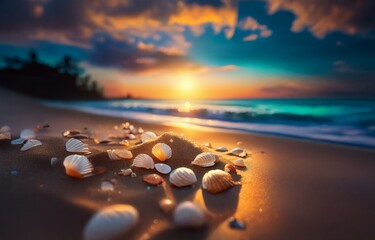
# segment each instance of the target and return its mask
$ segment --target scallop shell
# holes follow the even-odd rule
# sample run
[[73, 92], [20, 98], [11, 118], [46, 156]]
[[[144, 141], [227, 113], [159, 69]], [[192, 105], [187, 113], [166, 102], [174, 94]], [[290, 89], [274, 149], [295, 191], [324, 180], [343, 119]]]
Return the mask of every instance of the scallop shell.
[[224, 167], [224, 171], [230, 173], [231, 172], [236, 173], [237, 172], [235, 166], [232, 164], [226, 164]]
[[196, 228], [200, 227], [204, 225], [206, 221], [204, 213], [202, 209], [192, 202], [188, 201], [187, 201], [180, 203], [176, 208], [173, 217], [174, 222], [176, 225], [181, 227]]
[[20, 138], [26, 139], [26, 140], [35, 138], [36, 137], [35, 132], [31, 129], [26, 129], [22, 130], [20, 134]]
[[9, 132], [10, 132], [10, 127], [6, 125], [2, 126], [0, 129], [0, 133]]
[[159, 143], [155, 145], [154, 146], [152, 149], [152, 154], [161, 161], [164, 161], [170, 158], [171, 158], [172, 154], [172, 150], [167, 144], [163, 143]]
[[190, 169], [185, 167], [180, 167], [171, 172], [169, 179], [170, 183], [178, 187], [182, 187], [187, 186], [194, 184], [197, 180], [195, 173]]
[[222, 192], [228, 189], [236, 184], [233, 180], [230, 174], [224, 171], [217, 169], [213, 170], [211, 170], [206, 173], [203, 177], [202, 182], [202, 188], [207, 190], [209, 192], [214, 194]]
[[154, 139], [158, 137], [157, 136], [155, 133], [148, 131], [149, 132], [145, 132], [141, 134], [141, 138], [142, 142], [146, 142]]
[[229, 150], [225, 147], [222, 146], [217, 148], [216, 147], [215, 151], [222, 152], [226, 152]]
[[216, 160], [217, 155], [207, 152], [202, 153], [198, 154], [195, 158], [191, 163], [193, 165], [195, 165], [203, 167], [209, 167], [214, 165]]
[[30, 149], [34, 147], [42, 145], [42, 143], [38, 140], [34, 139], [31, 139], [27, 140], [25, 144], [22, 146], [21, 151], [25, 151]]
[[83, 153], [89, 153], [89, 148], [88, 150], [87, 144], [85, 144], [81, 141], [77, 139], [73, 138], [72, 138], [68, 140], [65, 145], [66, 145], [66, 149], [68, 152]]
[[73, 154], [75, 155], [70, 155], [65, 158], [63, 164], [65, 168], [66, 172], [67, 175], [74, 178], [85, 178], [93, 175], [93, 170], [94, 170], [93, 166], [86, 156], [79, 155]]
[[105, 208], [93, 215], [86, 225], [83, 232], [83, 240], [104, 240], [117, 238], [126, 233], [130, 230], [138, 223], [139, 217], [138, 211], [134, 207], [130, 205], [121, 204], [117, 204]]
[[163, 174], [167, 174], [171, 172], [171, 167], [169, 165], [162, 163], [157, 163], [156, 165], [155, 163], [155, 168], [158, 172]]
[[149, 155], [145, 154], [139, 154], [134, 158], [132, 166], [137, 167], [148, 169], [154, 169], [154, 162], [152, 158]]
[[239, 148], [235, 148], [233, 149], [229, 152], [229, 153], [236, 156], [241, 157], [242, 157], [242, 158], [247, 156], [247, 154], [246, 150]]
[[115, 160], [130, 159], [134, 156], [133, 155], [130, 151], [123, 149], [116, 149], [112, 150], [107, 150], [108, 155], [111, 160]]
[[234, 165], [238, 167], [246, 167], [246, 166], [243, 159], [239, 158], [234, 161], [233, 162]]
[[0, 140], [10, 140], [11, 138], [11, 133], [9, 132], [1, 132], [0, 135]]
[[160, 175], [156, 174], [148, 174], [143, 177], [143, 180], [149, 184], [155, 186], [160, 184], [164, 182], [164, 180]]

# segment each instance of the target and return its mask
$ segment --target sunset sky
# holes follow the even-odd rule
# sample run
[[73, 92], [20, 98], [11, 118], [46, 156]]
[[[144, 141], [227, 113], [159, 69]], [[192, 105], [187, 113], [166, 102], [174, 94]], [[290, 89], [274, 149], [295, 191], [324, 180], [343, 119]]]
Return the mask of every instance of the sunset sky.
[[256, 0], [230, 1], [188, 0], [184, 1], [162, 0], [14, 0], [0, 2], [0, 55], [17, 55], [25, 57], [30, 48], [39, 52], [40, 59], [54, 65], [62, 56], [68, 54], [79, 60], [88, 73], [104, 87], [106, 96], [111, 97], [125, 96], [128, 92], [137, 97], [156, 98], [178, 98], [183, 99], [206, 98], [331, 97], [375, 97], [375, 0]]

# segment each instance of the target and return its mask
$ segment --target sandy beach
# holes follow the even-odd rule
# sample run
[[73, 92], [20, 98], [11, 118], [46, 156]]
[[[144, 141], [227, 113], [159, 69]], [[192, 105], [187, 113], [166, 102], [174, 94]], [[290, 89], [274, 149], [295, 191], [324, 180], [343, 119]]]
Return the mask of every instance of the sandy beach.
[[[206, 128], [188, 128], [181, 126], [156, 125], [140, 121], [99, 116], [70, 110], [56, 109], [44, 106], [34, 99], [0, 89], [0, 125], [10, 125], [13, 139], [17, 138], [22, 129], [31, 128], [38, 124], [50, 124], [49, 128], [36, 136], [44, 144], [24, 152], [20, 152], [20, 145], [11, 145], [9, 141], [0, 141], [0, 182], [1, 186], [0, 207], [0, 235], [2, 239], [81, 239], [84, 226], [93, 214], [103, 207], [120, 203], [134, 205], [139, 211], [140, 221], [132, 231], [120, 239], [303, 239], [372, 239], [375, 235], [375, 151], [370, 149], [316, 142], [311, 141]], [[190, 167], [196, 172], [198, 181], [193, 187], [171, 188], [168, 183], [168, 176], [164, 176], [167, 182], [164, 186], [150, 187], [142, 180], [142, 176], [156, 171], [136, 169], [137, 177], [118, 176], [116, 172], [131, 165], [132, 160], [110, 161], [105, 150], [124, 146], [96, 144], [91, 140], [86, 141], [92, 153], [89, 157], [94, 165], [107, 168], [104, 173], [81, 180], [72, 179], [66, 176], [62, 162], [69, 153], [65, 151], [66, 138], [61, 135], [64, 130], [86, 128], [102, 132], [111, 132], [115, 126], [127, 121], [137, 127], [160, 134], [174, 132], [169, 137], [176, 139], [175, 144], [183, 138], [198, 146], [210, 141], [214, 148], [225, 145], [228, 149], [240, 147], [254, 153], [244, 160], [247, 167], [239, 170], [236, 178], [241, 184], [215, 196], [201, 189], [202, 174], [211, 169], [222, 168], [226, 162], [236, 158], [223, 153], [218, 153], [223, 160], [211, 168]], [[197, 229], [183, 229], [175, 227], [171, 218], [160, 210], [158, 202], [168, 194], [172, 194], [177, 203], [186, 200], [192, 200], [204, 209], [208, 220], [205, 227]], [[247, 224], [245, 230], [233, 229], [228, 226], [228, 220], [234, 216]], [[176, 168], [175, 163], [184, 161], [184, 149], [180, 149], [167, 163]], [[102, 181], [112, 181], [115, 191], [105, 192], [100, 189]], [[134, 155], [152, 150], [147, 145], [134, 151]], [[59, 157], [58, 165], [51, 166], [50, 157]], [[132, 143], [140, 141], [138, 137]]]

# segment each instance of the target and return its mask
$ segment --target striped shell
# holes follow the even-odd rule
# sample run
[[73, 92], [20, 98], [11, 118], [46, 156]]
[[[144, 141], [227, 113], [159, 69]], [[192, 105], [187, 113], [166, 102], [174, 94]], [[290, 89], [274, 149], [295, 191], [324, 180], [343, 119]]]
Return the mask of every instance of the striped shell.
[[138, 211], [134, 207], [130, 205], [121, 204], [117, 204], [105, 208], [93, 215], [86, 225], [83, 232], [83, 240], [104, 240], [117, 238], [126, 233], [130, 230], [138, 223], [139, 217]]
[[150, 169], [154, 169], [154, 162], [153, 160], [149, 155], [145, 154], [139, 154], [134, 158], [132, 166], [141, 168]]
[[204, 225], [206, 220], [205, 217], [203, 210], [191, 201], [187, 201], [180, 203], [176, 208], [174, 212], [173, 219], [175, 224], [180, 227], [196, 228], [200, 227]]
[[163, 143], [159, 143], [155, 145], [154, 146], [152, 149], [152, 154], [161, 161], [164, 161], [170, 158], [171, 158], [172, 154], [172, 150], [167, 144]]
[[246, 166], [243, 159], [239, 158], [234, 161], [233, 162], [234, 165], [238, 167], [246, 167]]
[[154, 139], [158, 137], [157, 136], [155, 133], [148, 131], [149, 132], [145, 132], [141, 134], [141, 138], [142, 142], [146, 142]]
[[81, 153], [89, 153], [89, 148], [88, 150], [87, 144], [85, 144], [81, 141], [77, 139], [73, 138], [72, 138], [68, 140], [65, 145], [68, 152]]
[[232, 149], [229, 153], [236, 156], [241, 157], [246, 157], [247, 155], [247, 154], [246, 150], [239, 148], [236, 148]]
[[224, 171], [230, 173], [230, 172], [234, 173], [238, 172], [237, 171], [234, 165], [232, 164], [226, 164], [224, 167]]
[[170, 183], [178, 187], [182, 187], [187, 186], [194, 184], [197, 180], [195, 173], [190, 169], [185, 167], [180, 167], [171, 172], [169, 179]]
[[169, 165], [162, 163], [157, 163], [156, 165], [155, 163], [155, 168], [158, 172], [163, 174], [167, 174], [171, 172], [171, 167]]
[[214, 194], [222, 192], [237, 184], [233, 181], [233, 180], [230, 174], [224, 171], [217, 169], [215, 170], [211, 170], [206, 173], [203, 177], [202, 182], [202, 188], [207, 190], [209, 192]]
[[80, 179], [88, 177], [93, 175], [93, 170], [94, 170], [93, 166], [86, 156], [79, 155], [73, 154], [75, 155], [70, 155], [65, 158], [63, 164], [65, 168], [66, 172], [67, 175], [74, 178], [80, 178]]
[[38, 140], [34, 139], [31, 139], [27, 140], [25, 144], [22, 146], [21, 151], [25, 151], [30, 149], [34, 147], [42, 145], [42, 143]]
[[107, 150], [108, 155], [111, 160], [116, 160], [129, 159], [133, 158], [133, 154], [129, 151], [124, 149], [116, 149], [112, 150]]
[[214, 154], [206, 152], [198, 154], [195, 158], [191, 163], [193, 165], [195, 165], [203, 167], [209, 167], [214, 165], [216, 160], [216, 157], [218, 157]]

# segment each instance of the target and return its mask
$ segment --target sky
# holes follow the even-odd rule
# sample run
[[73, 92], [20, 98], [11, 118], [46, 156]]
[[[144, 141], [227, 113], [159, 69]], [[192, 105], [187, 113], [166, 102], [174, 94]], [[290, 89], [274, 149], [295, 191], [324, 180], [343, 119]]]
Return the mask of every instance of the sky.
[[301, 98], [305, 97], [330, 98], [375, 97], [375, 0], [188, 0], [183, 1], [167, 0], [0, 0], [0, 56], [13, 55], [25, 56], [31, 50], [36, 50], [42, 60], [53, 65], [67, 53], [77, 59], [88, 74], [102, 86], [107, 97], [120, 97], [129, 93], [137, 97], [148, 98], [191, 99], [256, 98]]

